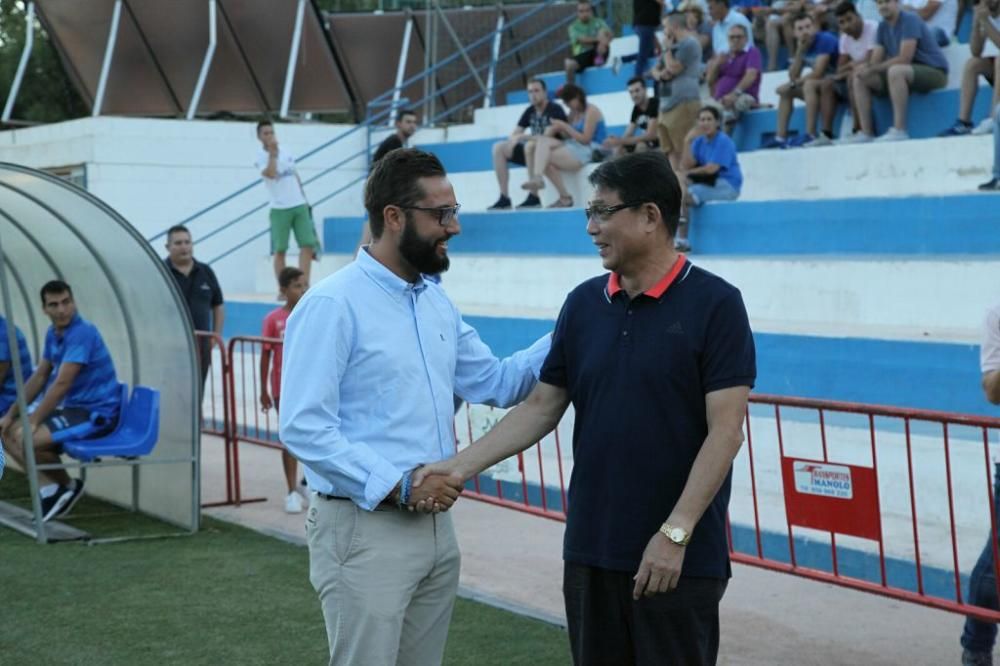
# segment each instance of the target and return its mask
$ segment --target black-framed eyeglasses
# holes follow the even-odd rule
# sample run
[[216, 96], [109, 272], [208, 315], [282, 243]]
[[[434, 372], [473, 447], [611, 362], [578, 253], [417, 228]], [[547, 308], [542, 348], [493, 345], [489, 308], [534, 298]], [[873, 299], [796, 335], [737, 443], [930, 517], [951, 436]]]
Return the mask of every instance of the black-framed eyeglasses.
[[593, 218], [601, 222], [607, 222], [613, 214], [619, 211], [627, 208], [631, 208], [642, 205], [643, 202], [629, 202], [611, 206], [591, 205], [585, 209], [585, 214], [588, 222]]
[[459, 203], [454, 206], [438, 207], [402, 206], [398, 206], [404, 210], [418, 210], [437, 214], [437, 221], [440, 226], [448, 226], [456, 217], [461, 206]]

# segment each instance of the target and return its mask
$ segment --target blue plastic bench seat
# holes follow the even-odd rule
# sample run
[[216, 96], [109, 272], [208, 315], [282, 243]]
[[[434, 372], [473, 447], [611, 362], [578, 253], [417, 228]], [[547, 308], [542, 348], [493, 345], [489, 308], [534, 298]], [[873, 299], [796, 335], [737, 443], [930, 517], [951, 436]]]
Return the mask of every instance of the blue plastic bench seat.
[[159, 390], [137, 385], [132, 392], [131, 399], [123, 402], [117, 426], [114, 431], [99, 438], [72, 440], [63, 443], [63, 449], [65, 453], [83, 462], [89, 462], [102, 457], [116, 457], [133, 458], [149, 454], [157, 443], [159, 428]]

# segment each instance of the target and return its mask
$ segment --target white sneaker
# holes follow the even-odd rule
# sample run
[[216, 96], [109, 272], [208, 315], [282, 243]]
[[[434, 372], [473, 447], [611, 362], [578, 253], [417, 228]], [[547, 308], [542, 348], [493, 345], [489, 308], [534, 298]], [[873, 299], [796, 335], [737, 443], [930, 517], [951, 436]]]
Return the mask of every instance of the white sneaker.
[[803, 147], [820, 147], [833, 145], [834, 142], [828, 137], [824, 134], [820, 134], [812, 140], [807, 143], [803, 144]]
[[860, 131], [859, 131], [839, 139], [834, 143], [837, 145], [846, 145], [866, 143], [873, 141], [873, 137]]
[[890, 142], [906, 140], [910, 138], [908, 134], [905, 130], [900, 130], [894, 127], [891, 127], [881, 136], [874, 140], [880, 142]]
[[287, 496], [285, 500], [285, 512], [289, 514], [295, 514], [303, 512], [303, 503], [301, 495], [294, 491], [292, 491]]
[[988, 117], [982, 120], [971, 132], [972, 135], [983, 135], [992, 134], [994, 131], [994, 123], [993, 119]]

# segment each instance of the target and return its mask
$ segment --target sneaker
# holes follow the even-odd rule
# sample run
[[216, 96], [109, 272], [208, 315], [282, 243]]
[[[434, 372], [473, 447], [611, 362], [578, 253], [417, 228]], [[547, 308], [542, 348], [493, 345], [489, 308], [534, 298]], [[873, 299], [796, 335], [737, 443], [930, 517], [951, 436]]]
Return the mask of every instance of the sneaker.
[[82, 481], [77, 479], [72, 481], [71, 486], [60, 486], [54, 495], [42, 499], [42, 504], [43, 522], [47, 522], [56, 517], [68, 514], [82, 495], [84, 484]]
[[762, 145], [762, 149], [784, 149], [788, 147], [788, 142], [786, 138], [781, 138], [774, 136]]
[[786, 145], [789, 147], [801, 147], [815, 140], [815, 137], [810, 134], [807, 133], [795, 136], [788, 140]]
[[910, 138], [908, 134], [905, 130], [900, 130], [894, 127], [890, 127], [882, 136], [878, 137], [875, 141], [885, 143], [906, 140]]
[[522, 203], [517, 206], [517, 209], [521, 209], [540, 208], [542, 204], [537, 194], [531, 194], [528, 195]]
[[847, 145], [867, 143], [874, 140], [872, 136], [860, 131], [852, 133], [853, 134], [841, 138], [836, 141], [836, 145]]
[[992, 652], [974, 652], [964, 648], [961, 661], [962, 666], [993, 666]]
[[677, 238], [674, 243], [674, 247], [676, 251], [683, 252], [691, 252], [691, 247], [690, 242], [686, 239]]
[[1000, 178], [994, 178], [989, 181], [978, 186], [978, 191], [995, 192], [1000, 191]]
[[493, 205], [489, 206], [487, 210], [508, 210], [512, 207], [512, 203], [510, 198], [506, 195], [501, 194], [497, 201]]
[[988, 117], [982, 120], [975, 128], [971, 130], [971, 135], [983, 135], [992, 134], [994, 131], [994, 123], [993, 119]]
[[938, 137], [961, 136], [970, 134], [972, 130], [972, 123], [960, 120], [956, 120], [953, 126], [939, 133]]
[[821, 147], [833, 145], [833, 140], [824, 134], [821, 134], [808, 142], [803, 144], [803, 147]]
[[289, 492], [285, 500], [285, 512], [289, 514], [294, 514], [301, 513], [303, 509], [303, 503], [301, 495], [298, 492], [294, 491]]

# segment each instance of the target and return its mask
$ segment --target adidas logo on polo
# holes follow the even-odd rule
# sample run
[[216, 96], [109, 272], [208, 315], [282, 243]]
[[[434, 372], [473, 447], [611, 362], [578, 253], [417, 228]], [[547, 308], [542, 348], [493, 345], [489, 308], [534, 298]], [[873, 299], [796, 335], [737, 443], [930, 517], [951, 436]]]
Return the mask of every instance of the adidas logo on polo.
[[670, 325], [666, 330], [666, 334], [683, 334], [684, 331], [679, 321], [676, 321]]

